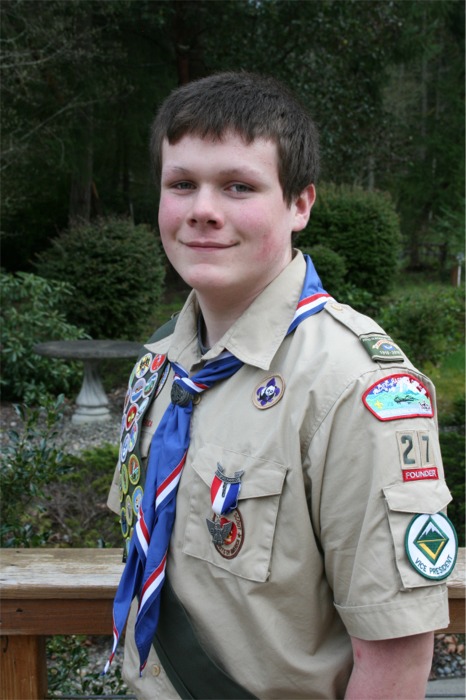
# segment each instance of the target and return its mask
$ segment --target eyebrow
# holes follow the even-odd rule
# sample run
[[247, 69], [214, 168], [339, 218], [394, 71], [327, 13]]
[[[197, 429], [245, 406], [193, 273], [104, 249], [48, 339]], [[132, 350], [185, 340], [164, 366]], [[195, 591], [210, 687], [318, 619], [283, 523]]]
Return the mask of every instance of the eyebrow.
[[[261, 173], [255, 169], [247, 165], [240, 167], [226, 168], [218, 171], [218, 175], [222, 177], [228, 177], [241, 179], [243, 177], [253, 177], [257, 178], [261, 176]], [[177, 174], [186, 176], [191, 175], [192, 171], [191, 169], [180, 166], [175, 165], [166, 167], [166, 172], [170, 174]]]

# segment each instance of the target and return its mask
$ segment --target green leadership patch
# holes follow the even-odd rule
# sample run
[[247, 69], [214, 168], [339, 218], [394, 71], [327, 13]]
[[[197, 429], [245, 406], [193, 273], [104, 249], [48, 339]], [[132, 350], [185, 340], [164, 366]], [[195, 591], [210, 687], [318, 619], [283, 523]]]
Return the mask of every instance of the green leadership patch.
[[419, 574], [428, 579], [441, 580], [445, 578], [452, 572], [456, 562], [458, 548], [456, 532], [450, 520], [442, 513], [434, 514], [419, 514], [412, 519], [407, 529], [405, 539], [405, 547], [408, 558], [412, 566], [417, 570]]
[[382, 362], [404, 361], [403, 354], [399, 346], [395, 344], [389, 336], [376, 333], [371, 333], [358, 336], [363, 346], [373, 361]]

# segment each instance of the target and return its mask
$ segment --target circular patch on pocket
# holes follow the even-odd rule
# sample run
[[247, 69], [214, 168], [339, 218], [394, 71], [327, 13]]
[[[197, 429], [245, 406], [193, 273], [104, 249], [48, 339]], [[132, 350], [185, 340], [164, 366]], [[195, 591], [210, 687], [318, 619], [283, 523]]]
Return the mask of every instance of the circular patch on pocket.
[[418, 514], [413, 518], [408, 526], [405, 537], [405, 549], [411, 565], [425, 578], [433, 580], [442, 580], [449, 576], [453, 570], [456, 562], [458, 547], [456, 531], [447, 516], [442, 513], [434, 514]]

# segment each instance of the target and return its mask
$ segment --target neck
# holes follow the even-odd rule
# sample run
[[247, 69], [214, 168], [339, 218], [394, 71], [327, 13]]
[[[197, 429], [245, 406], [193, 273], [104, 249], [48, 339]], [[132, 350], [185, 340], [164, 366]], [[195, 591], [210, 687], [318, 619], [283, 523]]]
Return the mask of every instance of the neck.
[[255, 297], [248, 299], [242, 299], [241, 303], [225, 305], [219, 304], [214, 300], [206, 299], [203, 295], [198, 293], [197, 297], [203, 320], [202, 342], [207, 347], [212, 347], [216, 342], [220, 340], [229, 329], [251, 304]]

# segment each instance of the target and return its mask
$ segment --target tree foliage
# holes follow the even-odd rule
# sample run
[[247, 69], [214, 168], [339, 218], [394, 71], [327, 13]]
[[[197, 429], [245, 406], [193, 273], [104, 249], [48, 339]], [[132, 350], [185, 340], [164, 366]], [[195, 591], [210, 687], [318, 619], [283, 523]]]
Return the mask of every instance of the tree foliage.
[[151, 186], [147, 150], [148, 128], [158, 104], [175, 85], [219, 70], [244, 69], [270, 73], [282, 79], [301, 95], [320, 127], [323, 153], [323, 180], [389, 190], [396, 202], [412, 264], [419, 261], [422, 240], [455, 241], [450, 252], [457, 252], [464, 208], [464, 109], [464, 6], [460, 0], [364, 0], [269, 0], [260, 3], [247, 0], [111, 0], [47, 0], [4, 0], [0, 7], [2, 18], [2, 107], [4, 263], [11, 268], [26, 268], [33, 254], [70, 221], [115, 213], [130, 215], [138, 222], [155, 223], [156, 204]]

